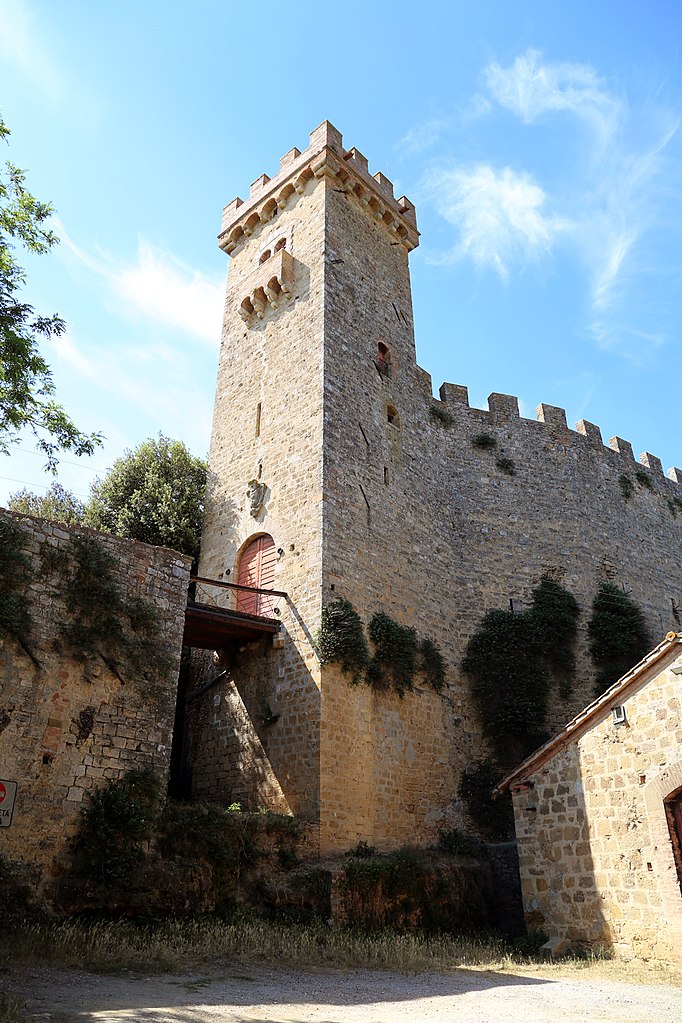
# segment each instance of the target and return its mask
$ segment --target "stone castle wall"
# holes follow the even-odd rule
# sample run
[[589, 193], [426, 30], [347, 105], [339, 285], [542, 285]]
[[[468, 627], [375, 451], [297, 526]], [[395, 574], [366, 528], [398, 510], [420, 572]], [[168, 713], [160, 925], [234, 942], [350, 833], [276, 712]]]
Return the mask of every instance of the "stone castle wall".
[[546, 931], [557, 948], [577, 942], [606, 945], [626, 955], [682, 961], [682, 903], [670, 836], [665, 818], [663, 799], [682, 784], [682, 681], [667, 668], [646, 674], [640, 686], [625, 699], [616, 701], [625, 707], [626, 723], [615, 726], [608, 706], [602, 718], [577, 739], [564, 746], [542, 766], [522, 777], [523, 783], [514, 796], [516, 826], [526, 920], [529, 925]]
[[[211, 460], [216, 489], [203, 546], [202, 574], [235, 569], [241, 544], [261, 527], [284, 552], [275, 585], [293, 596], [304, 646], [287, 627], [287, 649], [294, 642], [312, 699], [304, 701], [279, 686], [281, 669], [275, 657], [264, 686], [281, 697], [282, 718], [265, 731], [256, 724], [263, 670], [242, 669], [235, 681], [277, 777], [304, 743], [311, 766], [295, 785], [318, 792], [322, 850], [338, 849], [364, 840], [383, 848], [434, 839], [440, 826], [467, 825], [457, 793], [462, 769], [487, 755], [467, 685], [459, 669], [467, 644], [487, 609], [526, 601], [545, 573], [572, 591], [582, 608], [576, 687], [570, 700], [552, 702], [551, 721], [558, 726], [591, 698], [592, 668], [587, 654], [586, 625], [598, 584], [607, 579], [623, 585], [642, 607], [655, 641], [673, 625], [672, 608], [682, 603], [682, 567], [667, 552], [678, 549], [682, 530], [680, 472], [664, 477], [658, 460], [647, 454], [638, 466], [624, 440], [607, 449], [591, 423], [568, 431], [562, 410], [540, 405], [538, 422], [519, 418], [516, 398], [491, 394], [488, 410], [469, 409], [465, 387], [444, 384], [439, 402], [432, 395], [430, 377], [416, 365], [408, 261], [418, 236], [411, 203], [393, 198], [391, 183], [381, 175], [369, 176], [363, 154], [343, 148], [340, 133], [327, 123], [312, 134], [309, 150], [287, 154], [276, 178], [259, 177], [247, 202], [226, 206], [220, 244], [232, 254]], [[311, 644], [323, 605], [341, 596], [351, 600], [366, 624], [379, 609], [438, 643], [447, 663], [448, 683], [442, 695], [424, 690], [404, 696], [351, 686], [335, 666], [319, 667]], [[261, 518], [253, 523], [241, 494], [261, 457], [270, 495]], [[291, 269], [278, 262], [270, 280], [258, 257], [290, 223]], [[253, 438], [254, 403], [265, 394], [270, 424]], [[392, 375], [379, 374], [376, 361], [380, 341], [392, 350]], [[287, 546], [293, 536], [301, 558], [293, 568]], [[485, 450], [474, 443], [485, 432], [496, 445]], [[625, 500], [620, 477], [630, 479], [634, 493]], [[237, 504], [232, 522], [219, 508]], [[293, 297], [278, 294], [280, 278]]]
[[[178, 672], [191, 559], [172, 551], [2, 510], [1, 518], [21, 530], [23, 552], [29, 559], [30, 581], [26, 587], [26, 575], [12, 582], [18, 592], [26, 591], [34, 625], [20, 643], [7, 636], [0, 645], [0, 776], [19, 785], [12, 823], [0, 830], [0, 853], [9, 859], [33, 863], [45, 875], [58, 870], [59, 859], [76, 827], [85, 794], [131, 769], [150, 768], [165, 777], [169, 766]], [[63, 577], [53, 569], [55, 554], [67, 554], [76, 536], [95, 538], [115, 560], [115, 585], [127, 599], [146, 601], [159, 615], [159, 649], [167, 654], [169, 664], [162, 681], [154, 687], [119, 675], [101, 659], [88, 671], [78, 651], [70, 648], [61, 634], [61, 627], [73, 621], [74, 611], [65, 595]]]

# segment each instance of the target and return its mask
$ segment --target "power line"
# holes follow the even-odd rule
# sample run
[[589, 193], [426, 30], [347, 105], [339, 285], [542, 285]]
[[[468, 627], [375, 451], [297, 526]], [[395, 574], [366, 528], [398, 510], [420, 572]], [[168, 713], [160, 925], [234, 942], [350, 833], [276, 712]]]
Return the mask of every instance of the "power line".
[[[76, 467], [93, 473], [98, 472], [108, 472], [110, 467], [97, 466], [93, 467], [61, 458], [59, 458], [59, 463]], [[45, 457], [40, 452], [19, 447], [14, 449], [14, 450], [29, 454], [38, 457]]]
[[[33, 488], [36, 487], [48, 491], [52, 488], [44, 484], [34, 483], [24, 480], [2, 476], [0, 476], [0, 480], [22, 484], [27, 487]], [[88, 495], [75, 491], [69, 491], [76, 496], [81, 498], [88, 499], [90, 495]]]

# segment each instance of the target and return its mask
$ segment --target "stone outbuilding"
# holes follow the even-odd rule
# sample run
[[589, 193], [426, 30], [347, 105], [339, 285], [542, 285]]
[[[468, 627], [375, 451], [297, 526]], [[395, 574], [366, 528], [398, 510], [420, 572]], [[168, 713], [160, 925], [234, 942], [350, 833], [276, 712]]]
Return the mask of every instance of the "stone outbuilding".
[[548, 947], [556, 953], [573, 944], [604, 946], [624, 955], [682, 962], [682, 633], [671, 632], [652, 652], [500, 783], [497, 792], [512, 791], [526, 925], [548, 932]]

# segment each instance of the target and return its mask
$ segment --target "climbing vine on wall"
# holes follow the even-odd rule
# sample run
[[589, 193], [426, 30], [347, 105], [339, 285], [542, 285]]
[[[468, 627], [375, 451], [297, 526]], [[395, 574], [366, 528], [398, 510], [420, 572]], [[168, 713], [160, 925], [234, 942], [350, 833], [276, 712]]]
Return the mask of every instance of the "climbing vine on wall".
[[370, 621], [368, 632], [375, 651], [371, 656], [360, 618], [350, 602], [342, 599], [324, 606], [316, 642], [322, 663], [338, 663], [352, 684], [366, 683], [383, 690], [393, 689], [402, 697], [414, 688], [420, 680], [437, 692], [445, 686], [445, 664], [437, 644], [429, 638], [420, 639], [414, 629], [400, 625], [383, 612], [377, 612]]
[[590, 652], [597, 671], [594, 693], [599, 696], [645, 655], [650, 648], [651, 642], [642, 612], [636, 603], [613, 582], [601, 583], [593, 604], [592, 616], [589, 622]]
[[575, 644], [577, 636], [577, 625], [580, 608], [573, 595], [555, 581], [547, 577], [543, 577], [538, 587], [533, 591], [530, 612], [532, 616], [543, 655], [552, 678], [557, 684], [560, 695], [564, 698], [570, 696], [575, 668]]
[[16, 523], [4, 517], [0, 522], [0, 546], [2, 553], [0, 560], [0, 638], [13, 637], [23, 643], [31, 628], [31, 619], [28, 597], [26, 591], [32, 575], [30, 559], [24, 550], [27, 538], [25, 531]]
[[371, 619], [368, 630], [370, 638], [375, 648], [375, 652], [369, 664], [367, 676], [369, 683], [379, 688], [393, 688], [402, 697], [407, 692], [413, 689], [418, 668], [418, 643], [416, 630], [400, 625], [383, 612], [378, 612]]
[[562, 693], [569, 693], [574, 665], [574, 646], [577, 635], [578, 606], [572, 595], [553, 580], [544, 577], [533, 593], [530, 608], [521, 614], [498, 609], [487, 611], [478, 629], [470, 639], [462, 667], [469, 679], [484, 734], [489, 741], [502, 767], [511, 767], [545, 739], [548, 689], [554, 680]]
[[324, 663], [338, 663], [344, 673], [349, 675], [351, 683], [358, 684], [363, 681], [370, 659], [369, 649], [360, 618], [350, 601], [340, 599], [323, 607], [321, 617], [321, 622], [316, 641], [319, 654]]
[[117, 562], [102, 543], [93, 537], [76, 535], [72, 539], [67, 555], [54, 564], [62, 577], [64, 594], [71, 619], [60, 628], [61, 637], [85, 663], [88, 673], [100, 658], [120, 679], [123, 674], [129, 680], [146, 684], [150, 690], [169, 668], [169, 657], [161, 641], [159, 616], [153, 606], [140, 598], [127, 598], [118, 587], [116, 580]]
[[506, 840], [514, 835], [513, 811], [509, 794], [494, 801], [491, 798], [491, 792], [501, 779], [501, 773], [494, 760], [486, 759], [468, 766], [462, 774], [459, 786], [459, 793], [469, 815], [478, 825], [483, 836], [490, 840]]

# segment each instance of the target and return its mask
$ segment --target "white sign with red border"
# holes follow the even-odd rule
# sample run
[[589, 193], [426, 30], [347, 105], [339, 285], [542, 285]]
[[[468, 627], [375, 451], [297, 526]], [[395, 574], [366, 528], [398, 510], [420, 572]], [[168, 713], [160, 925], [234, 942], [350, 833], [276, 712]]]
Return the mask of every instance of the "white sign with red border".
[[17, 782], [5, 780], [0, 780], [0, 827], [8, 827], [11, 825], [13, 812], [17, 789]]

